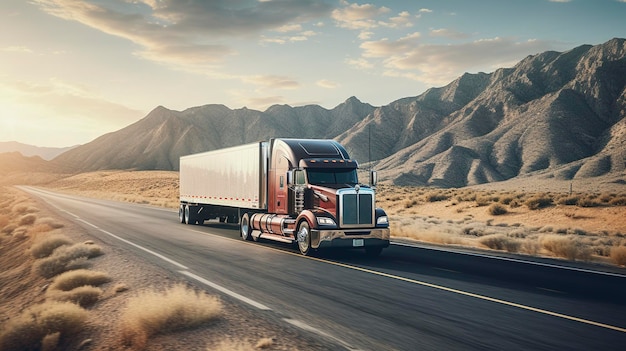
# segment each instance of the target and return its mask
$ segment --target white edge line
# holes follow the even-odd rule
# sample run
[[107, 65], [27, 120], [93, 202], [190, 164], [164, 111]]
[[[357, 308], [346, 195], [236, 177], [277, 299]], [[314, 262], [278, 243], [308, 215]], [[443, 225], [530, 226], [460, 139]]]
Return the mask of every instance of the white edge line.
[[112, 233], [100, 228], [97, 226], [89, 222], [84, 220], [77, 216], [67, 211], [64, 212], [68, 212], [67, 213], [76, 217], [76, 220], [80, 221], [102, 232], [127, 244], [135, 247], [153, 255], [163, 260], [179, 267], [183, 269], [188, 269], [186, 266], [165, 256], [144, 247], [134, 243], [126, 239], [120, 237]]
[[248, 304], [261, 310], [265, 310], [268, 311], [272, 309], [269, 307], [253, 300], [239, 294], [199, 276], [188, 271], [180, 271], [178, 272], [198, 281], [208, 286], [228, 295], [243, 302]]
[[284, 321], [294, 326], [306, 331], [314, 333], [319, 335], [333, 340], [339, 343], [345, 347], [349, 350], [354, 351], [361, 351], [358, 349], [356, 349], [348, 343], [323, 331], [313, 327], [301, 321], [287, 318], [283, 318], [283, 322]]
[[421, 246], [422, 245], [392, 241], [391, 244], [401, 246], [425, 249], [459, 254], [500, 260], [513, 262], [547, 267], [561, 269], [576, 271], [586, 273], [597, 274], [617, 277], [620, 278], [626, 278], [626, 275], [616, 273], [593, 270], [559, 265], [525, 260], [484, 254], [468, 252], [454, 251], [433, 247]]

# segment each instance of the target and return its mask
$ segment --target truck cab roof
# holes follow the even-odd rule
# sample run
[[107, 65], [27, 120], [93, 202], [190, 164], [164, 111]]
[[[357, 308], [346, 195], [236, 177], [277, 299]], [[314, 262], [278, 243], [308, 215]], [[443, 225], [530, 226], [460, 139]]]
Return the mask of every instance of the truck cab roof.
[[271, 140], [273, 150], [281, 149], [287, 155], [292, 166], [307, 167], [311, 167], [358, 168], [357, 162], [351, 159], [348, 153], [343, 146], [334, 140], [322, 139], [287, 139], [282, 138]]

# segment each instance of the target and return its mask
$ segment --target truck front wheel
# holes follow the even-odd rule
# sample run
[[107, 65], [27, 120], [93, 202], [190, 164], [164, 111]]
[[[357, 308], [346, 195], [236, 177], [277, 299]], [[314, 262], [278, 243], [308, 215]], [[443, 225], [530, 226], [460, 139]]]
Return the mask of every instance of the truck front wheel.
[[297, 242], [299, 250], [302, 255], [306, 256], [310, 255], [311, 251], [310, 241], [311, 241], [310, 233], [310, 229], [309, 225], [307, 221], [302, 221], [299, 225], [296, 237]]
[[240, 228], [240, 232], [242, 239], [247, 241], [252, 240], [251, 232], [250, 219], [249, 215], [250, 214], [246, 213], [241, 217]]

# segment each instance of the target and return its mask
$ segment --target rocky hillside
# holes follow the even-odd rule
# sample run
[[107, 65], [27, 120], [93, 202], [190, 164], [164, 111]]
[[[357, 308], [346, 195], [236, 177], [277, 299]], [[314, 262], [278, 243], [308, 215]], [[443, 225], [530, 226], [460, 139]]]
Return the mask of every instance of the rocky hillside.
[[53, 161], [83, 171], [109, 169], [145, 169], [178, 170], [178, 156], [277, 137], [334, 138], [344, 144], [353, 157], [363, 163], [371, 158], [384, 180], [403, 185], [431, 185], [459, 187], [541, 173], [546, 176], [568, 179], [611, 175], [625, 178], [626, 132], [626, 39], [613, 39], [601, 45], [593, 46], [585, 45], [566, 52], [547, 52], [527, 57], [512, 68], [500, 69], [492, 73], [465, 74], [445, 87], [431, 89], [416, 97], [404, 98], [376, 108], [353, 97], [331, 110], [314, 105], [298, 107], [275, 105], [263, 112], [243, 108], [232, 110], [222, 105], [209, 105], [191, 108], [181, 112], [158, 107], [140, 121], [119, 131], [102, 136], [92, 142], [62, 154]]
[[[454, 187], [503, 180], [542, 171], [551, 171], [553, 176], [566, 179], [625, 174], [626, 146], [626, 39], [614, 39], [600, 46], [581, 46], [565, 53], [549, 52], [527, 57], [511, 69], [501, 69], [489, 75], [465, 75], [445, 88], [433, 89], [410, 101], [416, 110], [423, 106], [428, 95], [438, 95], [432, 110], [438, 114], [446, 108], [463, 105], [452, 112], [432, 119], [442, 121], [429, 136], [415, 141], [377, 164], [383, 176], [401, 184], [431, 184]], [[405, 99], [389, 105], [399, 111], [409, 102]], [[371, 123], [379, 123], [378, 110], [368, 117]], [[469, 85], [463, 80], [473, 80]], [[423, 120], [417, 113], [416, 118]]]
[[333, 138], [341, 132], [350, 128], [374, 111], [374, 107], [363, 103], [353, 97], [331, 110], [315, 105], [294, 108], [286, 105], [274, 105], [264, 112], [252, 110], [246, 108], [233, 110], [221, 105], [208, 105], [191, 108], [181, 112], [169, 110], [163, 107], [158, 107], [141, 120], [119, 131], [102, 136], [91, 142], [59, 156], [53, 161], [81, 171], [112, 169], [140, 169], [177, 170], [179, 157], [183, 155], [264, 140], [274, 137], [321, 138]]

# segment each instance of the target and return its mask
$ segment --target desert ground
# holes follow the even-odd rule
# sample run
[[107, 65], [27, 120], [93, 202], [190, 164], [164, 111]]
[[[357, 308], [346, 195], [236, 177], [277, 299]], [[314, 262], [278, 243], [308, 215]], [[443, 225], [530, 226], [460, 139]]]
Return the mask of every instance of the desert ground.
[[[108, 246], [90, 236], [77, 225], [58, 216], [45, 204], [8, 185], [0, 188], [0, 262], [2, 266], [0, 296], [0, 350], [42, 349], [47, 350], [77, 349], [86, 350], [162, 350], [177, 349], [216, 350], [325, 350], [324, 346], [293, 333], [276, 335], [270, 326], [258, 324], [251, 312], [206, 294], [166, 271], [150, 265], [119, 248]], [[553, 257], [560, 260], [584, 261], [602, 265], [624, 267], [626, 262], [626, 187], [618, 182], [612, 187], [603, 186], [601, 192], [591, 184], [575, 184], [554, 181], [541, 184], [502, 183], [459, 189], [401, 187], [383, 184], [378, 186], [377, 203], [389, 213], [393, 239], [518, 255]], [[159, 171], [102, 171], [75, 175], [29, 175], [9, 177], [9, 183], [26, 178], [27, 183], [65, 193], [176, 209], [178, 205], [178, 173]], [[184, 305], [196, 300], [200, 306], [213, 306], [195, 319], [184, 318], [175, 330], [163, 326], [163, 319], [171, 321], [167, 315], [143, 312], [161, 309], [164, 304], [182, 307], [168, 311], [174, 315], [185, 315]], [[60, 321], [50, 327], [50, 320]]]

